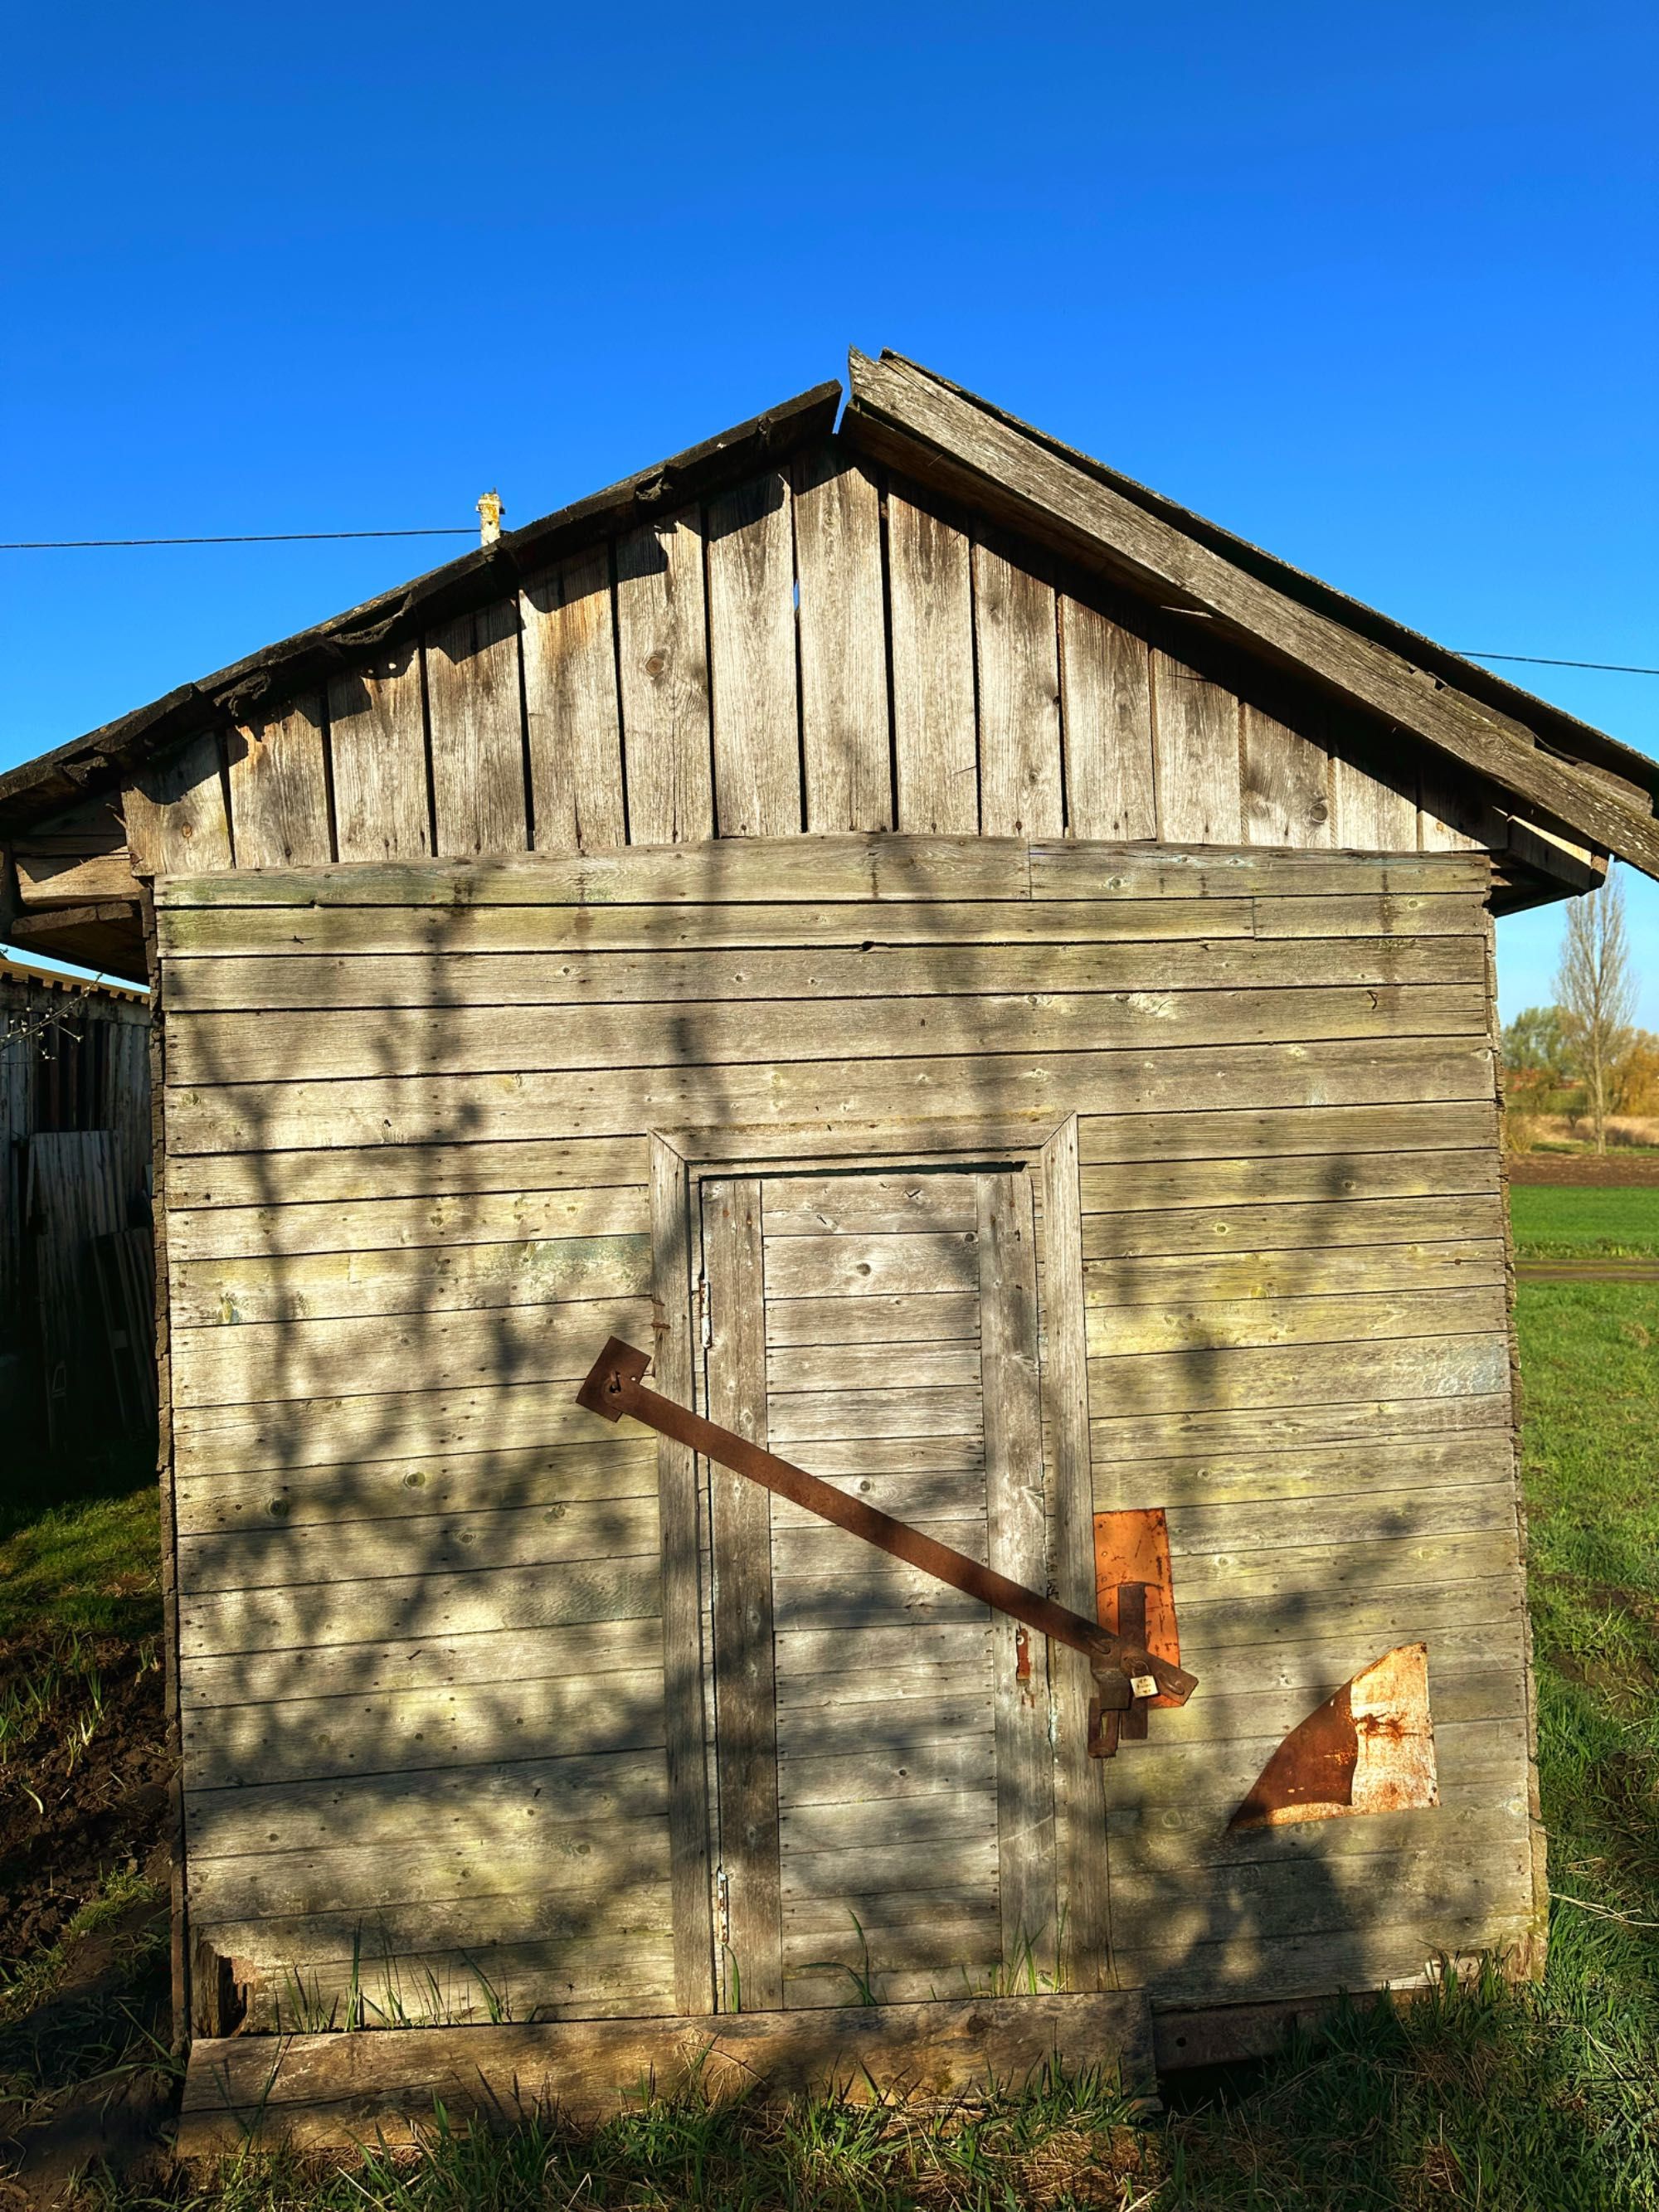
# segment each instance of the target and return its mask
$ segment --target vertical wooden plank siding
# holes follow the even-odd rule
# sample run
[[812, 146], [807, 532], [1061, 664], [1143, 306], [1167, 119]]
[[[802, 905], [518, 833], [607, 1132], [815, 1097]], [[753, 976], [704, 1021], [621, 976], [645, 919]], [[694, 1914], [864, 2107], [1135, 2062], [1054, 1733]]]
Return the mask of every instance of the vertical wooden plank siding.
[[886, 632], [879, 493], [866, 471], [824, 447], [796, 457], [793, 471], [801, 722], [806, 829], [811, 832], [879, 830], [893, 827], [893, 802], [888, 702]]
[[1415, 749], [1401, 739], [1397, 757], [1391, 761], [1357, 757], [1351, 748], [1333, 747], [1333, 804], [1331, 845], [1353, 851], [1413, 850], [1418, 835]]
[[124, 813], [134, 874], [149, 876], [228, 869], [234, 866], [230, 825], [223, 794], [221, 738], [210, 731], [149, 768], [125, 791]]
[[[666, 1747], [675, 2008], [692, 2014], [714, 2011], [709, 1838], [696, 1460], [690, 1449], [664, 1437], [658, 1441]], [[690, 1193], [684, 1160], [666, 1142], [656, 1138], [651, 1146], [651, 1206], [653, 1304], [656, 1320], [653, 1359], [655, 1385], [682, 1405], [693, 1403], [691, 1319], [693, 1236], [690, 1214]]]
[[230, 730], [227, 743], [230, 805], [237, 866], [253, 869], [327, 863], [332, 858], [322, 696], [312, 694], [269, 719], [253, 719]]
[[520, 697], [516, 602], [506, 601], [464, 614], [427, 636], [425, 663], [437, 854], [462, 859], [526, 849], [524, 745]]
[[1068, 823], [1073, 835], [1079, 839], [1132, 841], [1156, 837], [1158, 824], [1148, 648], [1143, 641], [1085, 605], [1062, 593], [1059, 608]]
[[709, 837], [714, 830], [702, 528], [696, 509], [687, 509], [626, 535], [617, 547], [618, 648], [630, 840], [641, 845], [685, 842]]
[[420, 859], [430, 854], [432, 848], [421, 657], [418, 645], [408, 642], [330, 682], [328, 713], [334, 784], [337, 856], [343, 861]]
[[609, 547], [570, 556], [530, 581], [520, 597], [521, 641], [534, 847], [541, 852], [586, 852], [620, 847], [627, 842]]
[[[1036, 1228], [1031, 1182], [1025, 1175], [978, 1177], [981, 1347], [990, 1566], [1026, 1587], [1043, 1587], [1047, 1565], [1037, 1335]], [[1054, 1766], [1049, 1741], [1046, 1651], [1005, 1614], [992, 1618], [993, 1692], [996, 1739], [1000, 1891], [1005, 1964], [1012, 1970], [1053, 1973], [1057, 1962]]]
[[1168, 843], [1237, 844], [1243, 840], [1238, 700], [1160, 650], [1152, 653], [1156, 768], [1159, 814], [1158, 834]]
[[969, 543], [962, 532], [895, 490], [888, 499], [890, 630], [897, 826], [901, 830], [943, 834], [975, 832], [979, 827], [978, 769], [974, 685], [974, 641]]
[[[720, 1868], [726, 1883], [729, 1923], [720, 1973], [726, 2009], [775, 2009], [784, 2002], [769, 1494], [723, 1467], [709, 1469], [714, 1589], [712, 1610]], [[746, 1178], [703, 1185], [703, 1247], [711, 1326], [707, 1356], [709, 1418], [763, 1447], [768, 1443], [764, 1283], [760, 1181]]]
[[1060, 680], [1055, 596], [1052, 585], [983, 541], [973, 550], [974, 622], [978, 670], [981, 827], [985, 834], [1049, 838], [1061, 835], [1065, 825], [1060, 771]]
[[1322, 746], [1248, 702], [1243, 706], [1243, 809], [1244, 836], [1251, 844], [1317, 850], [1330, 844], [1330, 762]]
[[709, 503], [706, 520], [709, 645], [716, 822], [723, 836], [787, 836], [802, 829], [794, 606], [794, 560], [789, 477], [774, 471]]
[[[1063, 1295], [1063, 1285], [1084, 1279], [1078, 1120], [1070, 1115], [1044, 1147], [1042, 1163], [1047, 1281], [1061, 1288], [1049, 1301], [1042, 1361], [1047, 1433], [1051, 1440], [1052, 1589], [1060, 1602], [1089, 1617], [1095, 1612], [1093, 1492], [1090, 1444], [1085, 1314], [1082, 1300]], [[1091, 1680], [1077, 1654], [1050, 1652], [1051, 1696], [1054, 1715], [1055, 1851], [1062, 1985], [1076, 1990], [1111, 1986], [1109, 1881], [1103, 1763], [1090, 1756], [1087, 1743]]]

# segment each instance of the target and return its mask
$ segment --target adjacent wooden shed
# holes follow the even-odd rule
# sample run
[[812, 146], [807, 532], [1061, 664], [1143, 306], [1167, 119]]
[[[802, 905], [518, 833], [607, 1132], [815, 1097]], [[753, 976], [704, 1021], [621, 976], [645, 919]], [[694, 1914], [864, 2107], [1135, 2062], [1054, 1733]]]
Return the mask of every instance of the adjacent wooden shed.
[[872, 2069], [921, 2081], [1116, 2054], [1127, 2073], [1249, 2048], [1331, 1992], [1417, 1984], [1476, 1950], [1534, 1969], [1543, 1929], [1496, 1069], [1492, 915], [1594, 886], [1612, 853], [1659, 872], [1651, 762], [894, 356], [830, 385], [0, 780], [14, 933], [114, 945], [159, 994], [168, 1332], [161, 1366], [181, 1806], [179, 1999], [198, 2042], [186, 2106], [198, 2141], [241, 2123], [348, 2130], [440, 2085], [452, 2111], [512, 2081], [590, 2109], [687, 2053], [792, 2081]]

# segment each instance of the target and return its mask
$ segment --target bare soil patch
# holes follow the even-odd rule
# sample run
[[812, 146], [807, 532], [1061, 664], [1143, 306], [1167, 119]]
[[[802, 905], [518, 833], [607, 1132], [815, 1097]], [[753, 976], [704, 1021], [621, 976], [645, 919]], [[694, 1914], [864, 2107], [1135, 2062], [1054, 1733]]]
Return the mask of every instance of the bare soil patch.
[[1549, 1153], [1510, 1153], [1507, 1164], [1510, 1182], [1577, 1188], [1659, 1188], [1659, 1156], [1610, 1152], [1607, 1155]]

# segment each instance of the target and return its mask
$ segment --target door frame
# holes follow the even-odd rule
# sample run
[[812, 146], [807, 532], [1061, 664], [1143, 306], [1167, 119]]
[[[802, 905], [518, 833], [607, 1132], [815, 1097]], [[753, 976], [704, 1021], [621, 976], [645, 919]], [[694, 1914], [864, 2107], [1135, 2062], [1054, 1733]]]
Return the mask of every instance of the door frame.
[[[1051, 1451], [1043, 1467], [1053, 1532], [1052, 1593], [1063, 1603], [1093, 1618], [1096, 1599], [1078, 1115], [1055, 1122], [969, 1117], [932, 1122], [896, 1119], [782, 1127], [672, 1128], [648, 1132], [656, 1386], [684, 1405], [694, 1404], [702, 1328], [699, 1301], [701, 1183], [748, 1176], [927, 1168], [1024, 1170], [1041, 1193], [1043, 1227], [1039, 1275], [1044, 1324], [1040, 1385]], [[710, 1719], [703, 1547], [695, 1454], [670, 1438], [658, 1438], [672, 1918], [677, 2009], [684, 2014], [713, 2014], [719, 1987], [714, 1936], [718, 1911], [710, 1832]], [[1064, 1662], [1050, 1670], [1054, 1727], [1055, 1846], [1062, 1990], [1092, 1990], [1117, 1985], [1111, 1955], [1105, 1790], [1101, 1762], [1088, 1756], [1086, 1670]]]

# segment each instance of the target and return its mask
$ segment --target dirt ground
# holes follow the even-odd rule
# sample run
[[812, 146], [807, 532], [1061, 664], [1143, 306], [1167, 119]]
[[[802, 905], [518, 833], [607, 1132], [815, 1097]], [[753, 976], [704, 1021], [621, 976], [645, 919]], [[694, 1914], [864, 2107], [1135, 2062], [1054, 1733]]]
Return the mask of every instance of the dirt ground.
[[1659, 1153], [1647, 1154], [1613, 1151], [1604, 1156], [1551, 1152], [1510, 1153], [1506, 1163], [1510, 1182], [1578, 1188], [1659, 1188]]

